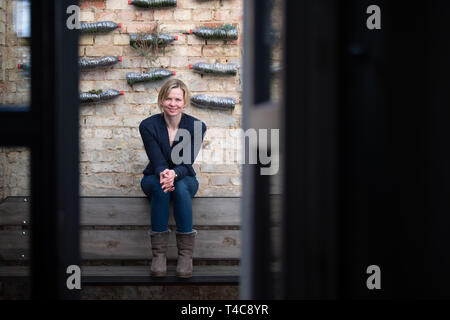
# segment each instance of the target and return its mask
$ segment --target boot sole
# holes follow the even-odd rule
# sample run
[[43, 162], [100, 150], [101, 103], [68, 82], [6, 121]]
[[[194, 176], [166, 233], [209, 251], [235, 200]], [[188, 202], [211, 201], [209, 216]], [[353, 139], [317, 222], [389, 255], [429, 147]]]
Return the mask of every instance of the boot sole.
[[167, 273], [163, 272], [158, 272], [160, 273], [156, 272], [151, 272], [151, 276], [154, 277], [166, 277], [167, 275]]
[[192, 274], [176, 274], [176, 277], [183, 278], [191, 278], [192, 276]]

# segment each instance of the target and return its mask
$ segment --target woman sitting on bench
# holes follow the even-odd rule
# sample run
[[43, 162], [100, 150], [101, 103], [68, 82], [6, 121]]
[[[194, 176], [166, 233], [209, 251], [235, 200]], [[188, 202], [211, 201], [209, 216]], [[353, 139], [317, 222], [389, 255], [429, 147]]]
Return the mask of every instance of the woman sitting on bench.
[[191, 277], [193, 267], [192, 258], [197, 230], [193, 230], [192, 205], [191, 200], [197, 192], [199, 185], [192, 165], [200, 149], [207, 126], [201, 121], [182, 112], [190, 101], [189, 90], [183, 82], [177, 79], [171, 79], [161, 87], [158, 97], [158, 103], [163, 113], [151, 116], [141, 122], [139, 129], [149, 161], [141, 181], [141, 187], [143, 191], [151, 200], [151, 229], [150, 233], [152, 253], [151, 275], [157, 277], [166, 276], [167, 272], [166, 256], [169, 236], [168, 222], [169, 218], [170, 200], [173, 199], [174, 216], [176, 223], [176, 239], [178, 251], [178, 258], [176, 272], [177, 277]]

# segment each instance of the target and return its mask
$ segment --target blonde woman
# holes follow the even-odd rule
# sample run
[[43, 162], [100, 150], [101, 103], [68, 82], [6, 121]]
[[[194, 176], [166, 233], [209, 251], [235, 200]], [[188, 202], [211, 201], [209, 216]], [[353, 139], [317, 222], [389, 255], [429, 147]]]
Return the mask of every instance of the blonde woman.
[[[192, 229], [193, 225], [191, 200], [198, 190], [199, 185], [192, 165], [200, 148], [194, 145], [194, 141], [202, 141], [206, 130], [206, 125], [199, 120], [183, 112], [190, 100], [190, 95], [187, 87], [181, 80], [171, 79], [161, 87], [158, 97], [158, 103], [161, 109], [162, 113], [151, 116], [141, 122], [139, 129], [149, 161], [141, 181], [141, 187], [143, 191], [151, 200], [151, 229], [150, 234], [152, 249], [151, 275], [157, 277], [167, 276], [166, 257], [169, 235], [168, 224], [170, 203], [173, 199], [174, 216], [176, 223], [176, 237], [178, 252], [178, 257], [176, 273], [177, 277], [191, 277], [193, 268], [192, 257], [195, 244], [196, 230]], [[184, 159], [181, 163], [172, 156], [172, 149], [182, 142], [190, 144], [190, 148], [183, 149], [179, 154]], [[190, 141], [183, 134], [188, 132], [190, 136]], [[195, 135], [201, 135], [201, 139], [196, 139]], [[186, 149], [189, 154], [182, 155]], [[201, 130], [194, 130], [194, 128], [201, 128]]]

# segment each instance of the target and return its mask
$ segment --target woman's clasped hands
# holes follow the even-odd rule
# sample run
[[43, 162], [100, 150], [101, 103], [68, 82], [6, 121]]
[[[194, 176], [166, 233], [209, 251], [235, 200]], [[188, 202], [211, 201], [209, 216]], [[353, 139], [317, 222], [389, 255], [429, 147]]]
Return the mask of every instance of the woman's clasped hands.
[[164, 192], [170, 192], [175, 190], [174, 182], [175, 180], [175, 172], [174, 170], [166, 169], [160, 173], [160, 180], [161, 188], [164, 189]]

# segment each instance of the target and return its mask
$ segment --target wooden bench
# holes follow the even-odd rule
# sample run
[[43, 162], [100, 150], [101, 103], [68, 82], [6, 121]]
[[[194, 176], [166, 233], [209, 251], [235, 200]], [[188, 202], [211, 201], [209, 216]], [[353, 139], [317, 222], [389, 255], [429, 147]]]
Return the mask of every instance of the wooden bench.
[[[172, 231], [168, 253], [168, 276], [163, 278], [150, 277], [151, 247], [148, 232], [150, 228], [150, 203], [146, 197], [81, 197], [80, 202], [81, 211], [80, 232], [81, 236], [82, 280], [83, 285], [127, 285], [172, 284], [237, 285], [239, 280], [240, 236], [240, 198], [193, 198], [194, 227], [198, 232], [194, 256], [194, 273], [192, 278], [184, 279], [175, 277], [177, 251], [175, 239], [175, 225], [172, 213], [168, 224]], [[28, 277], [28, 265], [29, 204], [28, 198], [20, 197], [9, 197], [0, 203], [0, 281], [23, 279]]]

